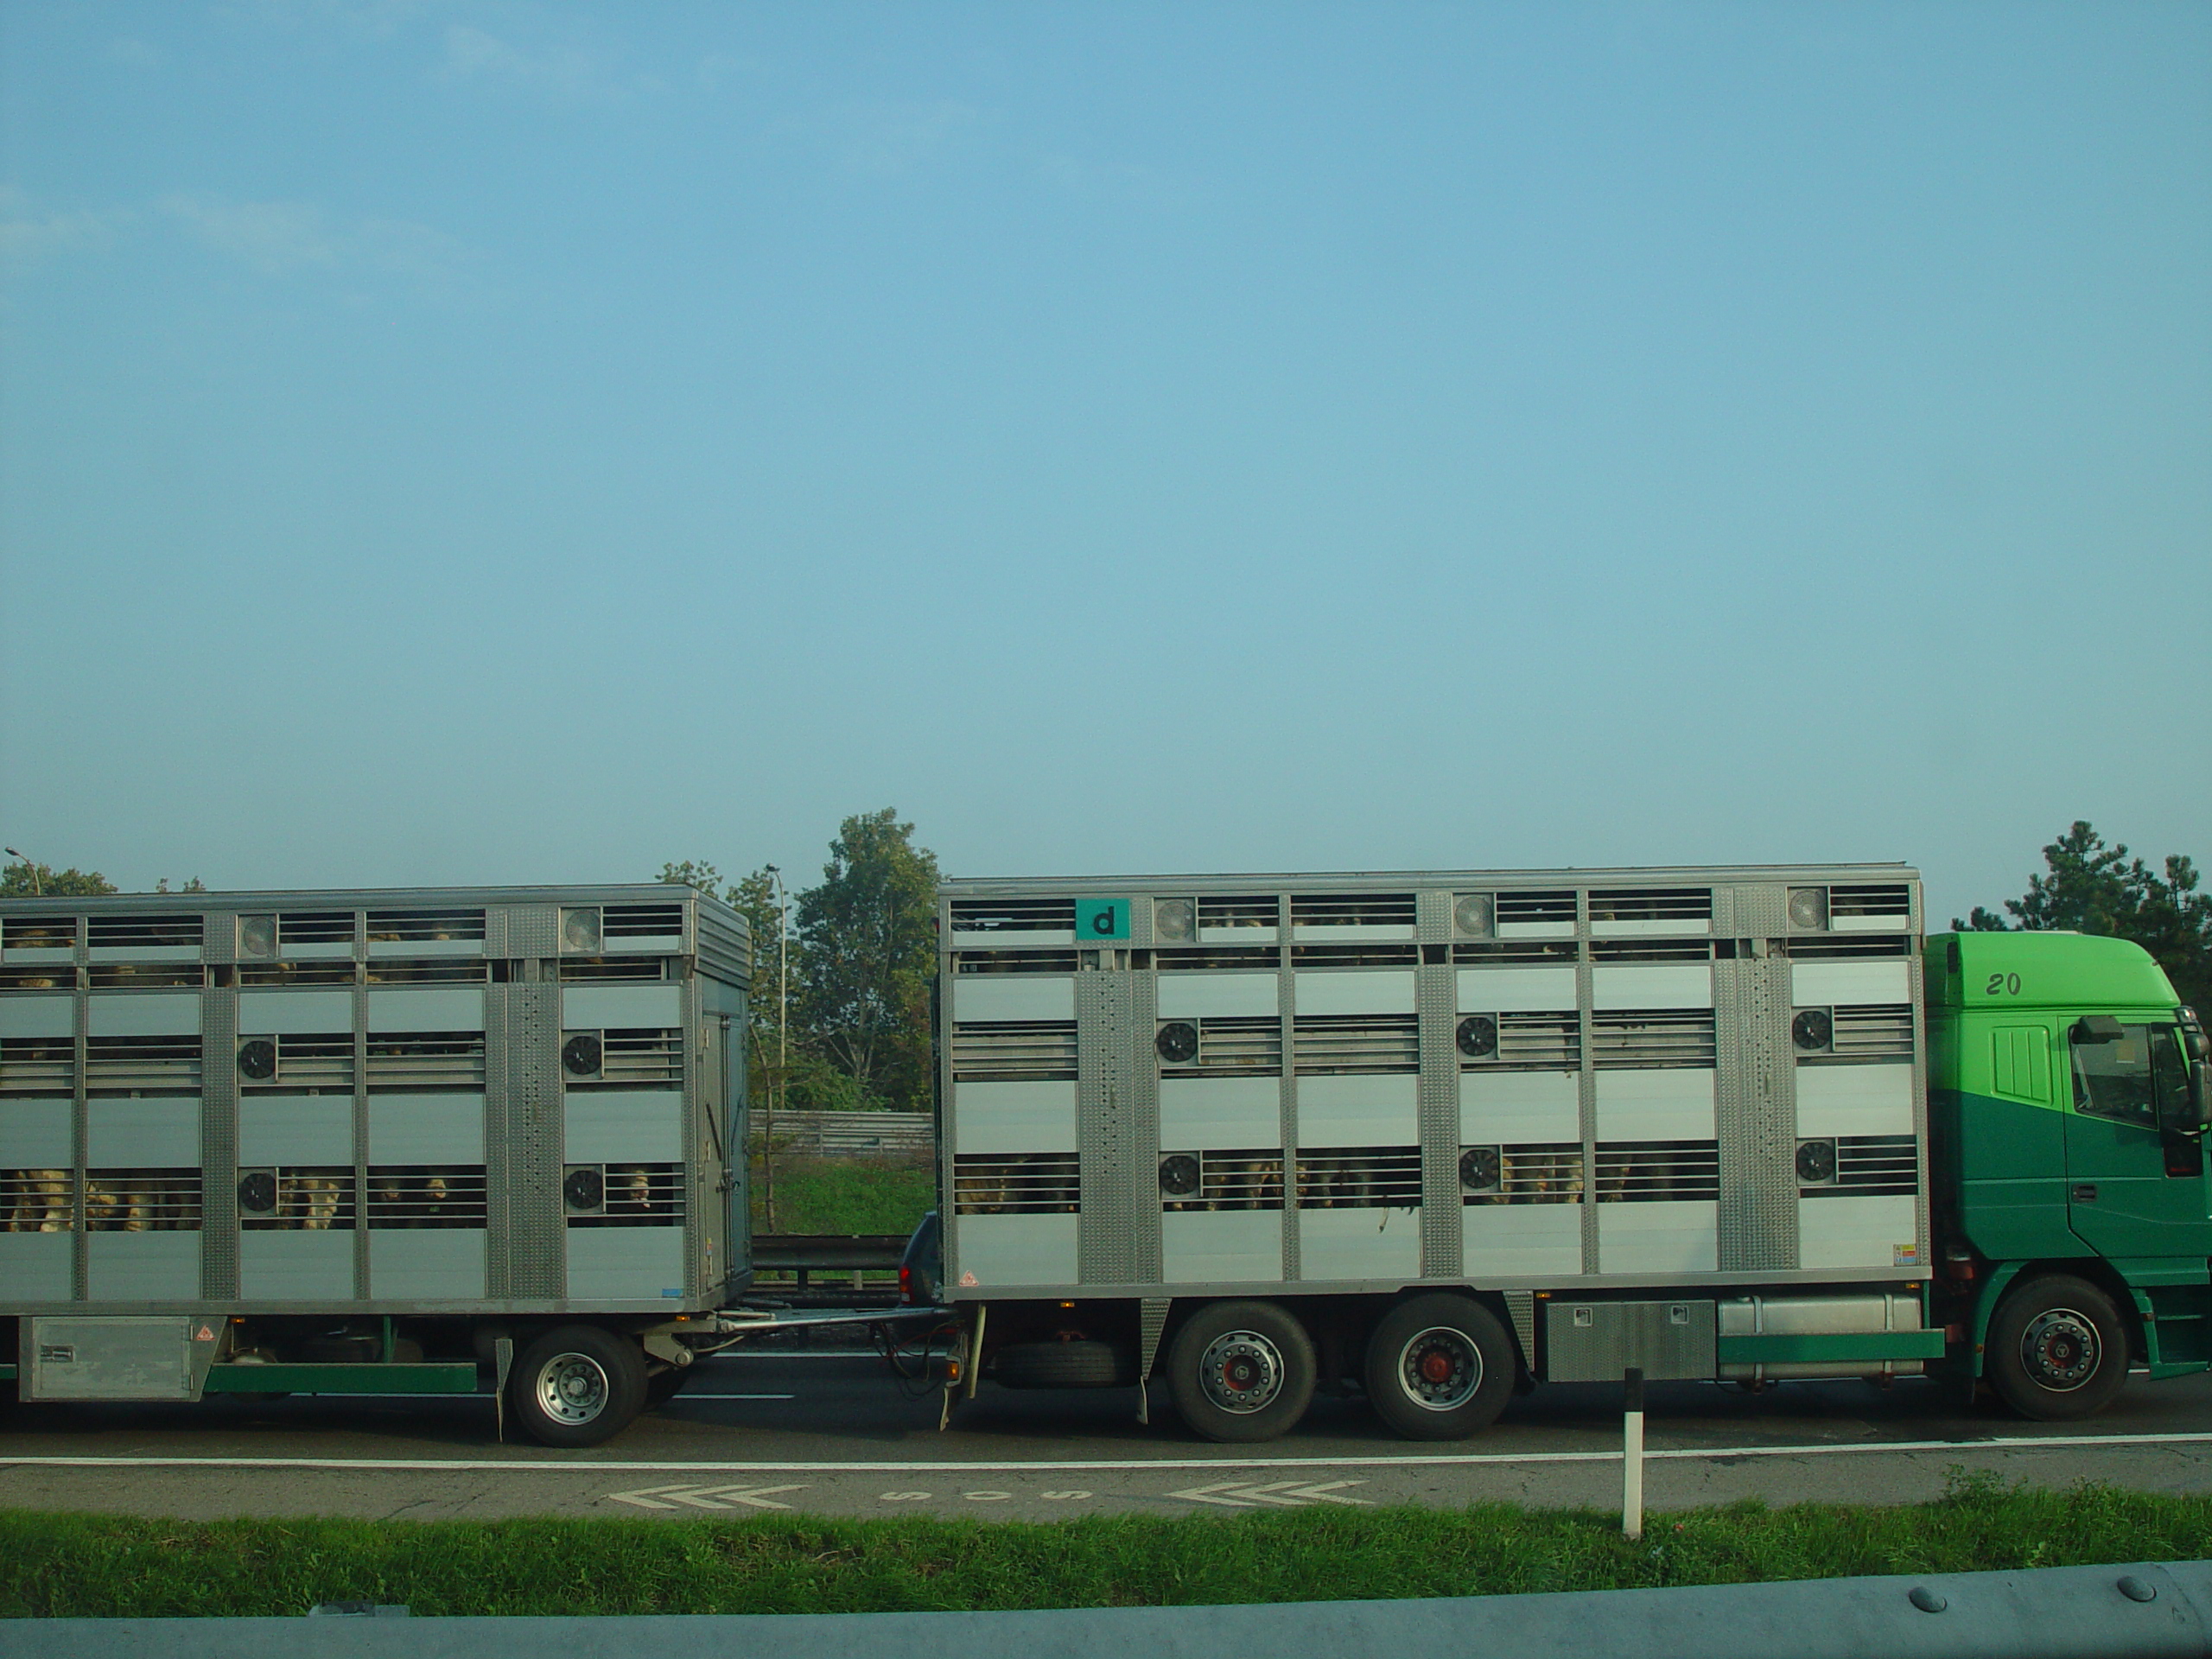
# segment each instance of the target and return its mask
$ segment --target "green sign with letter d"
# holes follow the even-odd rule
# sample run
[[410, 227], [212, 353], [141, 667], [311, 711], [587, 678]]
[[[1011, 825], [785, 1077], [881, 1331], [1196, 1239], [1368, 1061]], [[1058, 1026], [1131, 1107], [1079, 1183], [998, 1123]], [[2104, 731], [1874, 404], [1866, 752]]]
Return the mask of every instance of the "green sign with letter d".
[[1079, 941], [1094, 940], [1127, 940], [1130, 935], [1130, 901], [1126, 899], [1079, 899], [1075, 901], [1076, 931]]

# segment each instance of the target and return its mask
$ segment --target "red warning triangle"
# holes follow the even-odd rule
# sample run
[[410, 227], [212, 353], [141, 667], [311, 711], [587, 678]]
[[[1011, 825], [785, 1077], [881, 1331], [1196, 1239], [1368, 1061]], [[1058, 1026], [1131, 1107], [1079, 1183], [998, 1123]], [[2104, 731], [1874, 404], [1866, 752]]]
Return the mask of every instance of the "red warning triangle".
[[213, 1341], [214, 1334], [210, 1326], [203, 1323], [195, 1332], [194, 1340], [200, 1342]]

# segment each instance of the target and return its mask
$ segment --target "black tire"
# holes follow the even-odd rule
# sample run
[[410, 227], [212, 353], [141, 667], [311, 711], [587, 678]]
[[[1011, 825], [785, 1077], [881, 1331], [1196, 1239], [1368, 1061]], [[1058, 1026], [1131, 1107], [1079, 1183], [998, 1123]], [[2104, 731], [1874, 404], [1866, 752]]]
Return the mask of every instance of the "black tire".
[[2037, 1421], [2066, 1421], [2090, 1416], [2107, 1406], [2125, 1385], [2129, 1360], [2128, 1330], [2111, 1299], [2093, 1283], [2070, 1275], [2050, 1275], [2015, 1287], [2005, 1298], [1989, 1327], [1986, 1343], [1987, 1379], [1999, 1395], [2021, 1415]]
[[644, 1405], [647, 1382], [644, 1354], [638, 1342], [594, 1326], [580, 1325], [556, 1328], [529, 1343], [515, 1363], [509, 1378], [509, 1407], [522, 1431], [544, 1445], [569, 1447], [597, 1445], [613, 1436], [636, 1418]]
[[669, 1368], [649, 1375], [645, 1382], [644, 1404], [645, 1409], [654, 1409], [666, 1403], [682, 1391], [690, 1379], [696, 1369], [695, 1365]]
[[1300, 1322], [1285, 1308], [1264, 1300], [1212, 1302], [1199, 1308], [1179, 1331], [1169, 1351], [1166, 1366], [1172, 1396], [1186, 1425], [1203, 1438], [1219, 1442], [1251, 1443], [1272, 1440], [1288, 1431], [1303, 1417], [1313, 1396], [1317, 1371], [1313, 1343]]
[[1108, 1388], [1133, 1386], [1137, 1382], [1135, 1355], [1125, 1346], [1093, 1339], [1011, 1344], [996, 1350], [989, 1376], [1001, 1386], [1011, 1389]]
[[1379, 1320], [1369, 1341], [1364, 1370], [1364, 1386], [1378, 1417], [1401, 1437], [1418, 1440], [1465, 1440], [1491, 1424], [1512, 1397], [1518, 1370], [1514, 1344], [1497, 1319], [1482, 1304], [1459, 1295], [1431, 1293], [1401, 1303]]

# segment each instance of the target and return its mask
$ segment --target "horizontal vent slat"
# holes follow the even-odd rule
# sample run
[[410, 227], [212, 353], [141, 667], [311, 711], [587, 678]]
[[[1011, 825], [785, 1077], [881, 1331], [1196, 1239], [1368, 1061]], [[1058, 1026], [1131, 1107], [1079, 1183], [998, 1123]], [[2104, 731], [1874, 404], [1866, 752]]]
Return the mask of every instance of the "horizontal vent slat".
[[1717, 1142], [1708, 1141], [1600, 1143], [1597, 1148], [1597, 1186], [1599, 1203], [1715, 1200], [1719, 1192], [1719, 1158]]
[[1716, 1046], [1713, 1015], [1710, 1010], [1642, 1010], [1601, 1013], [1592, 1015], [1591, 1033], [1594, 1064], [1598, 1069], [1713, 1066], [1715, 1060]]
[[1080, 1160], [1072, 1153], [999, 1156], [964, 1155], [955, 1158], [954, 1195], [956, 1213], [965, 1215], [1071, 1213], [1080, 1209]]

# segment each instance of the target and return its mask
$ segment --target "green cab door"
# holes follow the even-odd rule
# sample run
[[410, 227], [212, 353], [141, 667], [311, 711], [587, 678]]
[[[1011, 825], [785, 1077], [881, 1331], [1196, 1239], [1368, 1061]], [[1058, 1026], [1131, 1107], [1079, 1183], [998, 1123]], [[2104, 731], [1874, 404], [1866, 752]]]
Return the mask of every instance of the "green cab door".
[[2196, 1257], [2212, 1255], [2212, 1231], [2201, 1142], [2173, 1130], [2189, 1116], [2189, 1084], [2179, 1031], [2174, 1024], [2092, 1018], [2075, 1022], [2067, 1033], [2072, 1094], [2065, 1129], [2069, 1229], [2103, 1257]]

